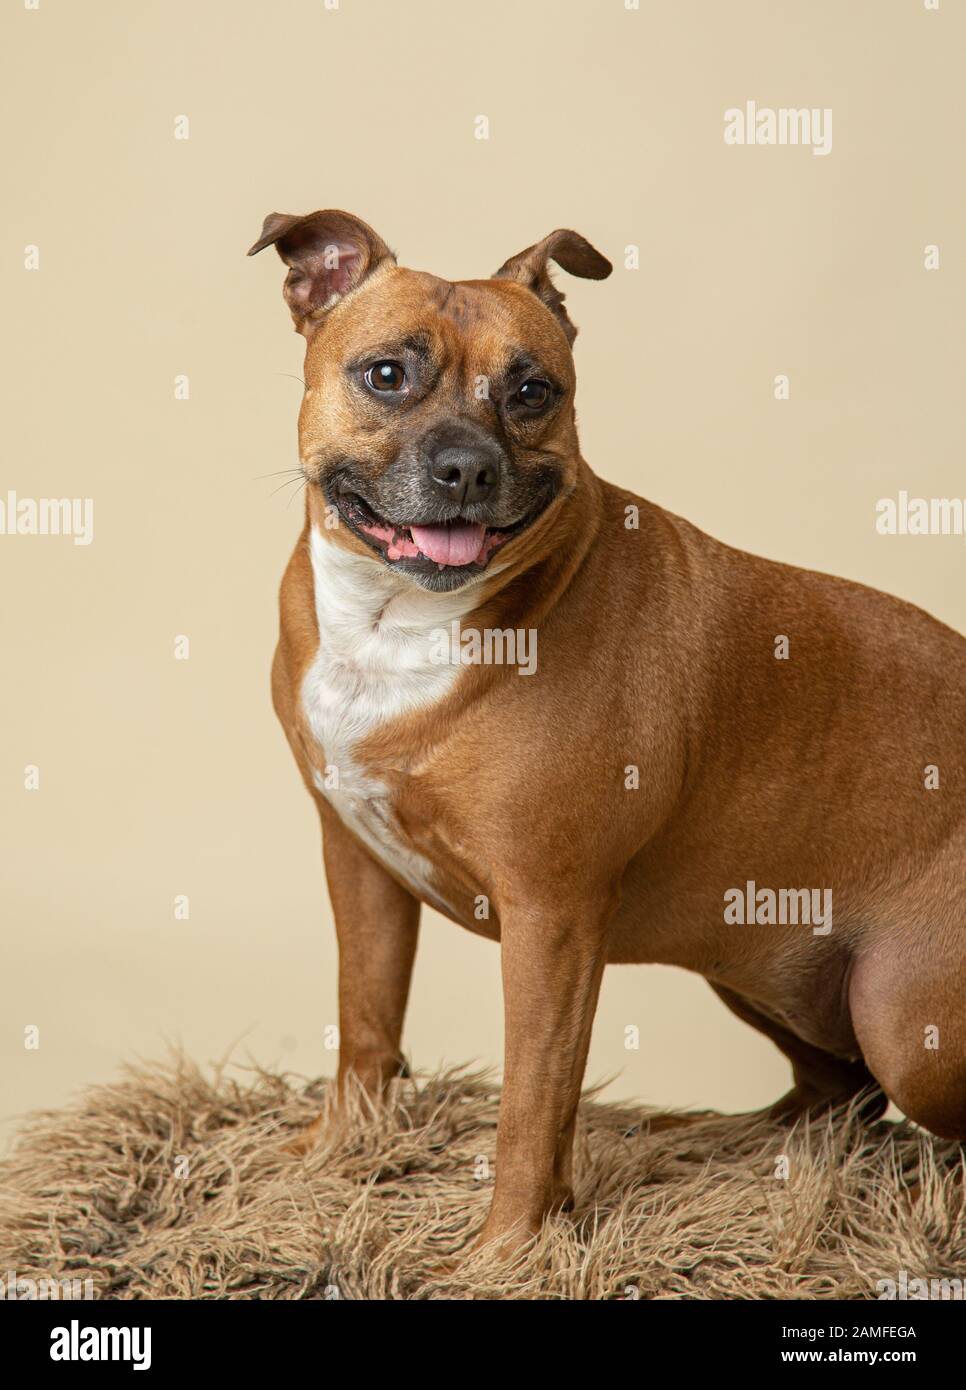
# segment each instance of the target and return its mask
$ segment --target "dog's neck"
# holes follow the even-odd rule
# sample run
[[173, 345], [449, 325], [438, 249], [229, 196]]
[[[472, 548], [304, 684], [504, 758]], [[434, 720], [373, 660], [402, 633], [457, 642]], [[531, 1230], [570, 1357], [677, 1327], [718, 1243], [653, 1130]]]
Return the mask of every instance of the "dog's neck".
[[308, 537], [314, 584], [315, 607], [320, 637], [331, 656], [368, 680], [399, 682], [428, 668], [434, 633], [462, 620], [481, 603], [479, 579], [452, 593], [431, 593], [401, 574], [394, 573], [379, 558], [347, 550], [321, 528], [312, 525]]

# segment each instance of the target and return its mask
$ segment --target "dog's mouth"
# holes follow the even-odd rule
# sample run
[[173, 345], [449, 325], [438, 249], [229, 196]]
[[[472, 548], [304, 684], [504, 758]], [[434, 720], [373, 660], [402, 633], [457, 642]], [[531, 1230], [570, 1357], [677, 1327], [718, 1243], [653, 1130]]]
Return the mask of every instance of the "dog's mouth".
[[513, 524], [503, 527], [489, 526], [458, 515], [448, 519], [400, 524], [381, 517], [370, 504], [357, 493], [341, 492], [332, 499], [346, 524], [389, 563], [417, 573], [453, 570], [465, 571], [467, 576], [485, 569], [495, 551], [528, 526], [545, 507], [545, 499]]

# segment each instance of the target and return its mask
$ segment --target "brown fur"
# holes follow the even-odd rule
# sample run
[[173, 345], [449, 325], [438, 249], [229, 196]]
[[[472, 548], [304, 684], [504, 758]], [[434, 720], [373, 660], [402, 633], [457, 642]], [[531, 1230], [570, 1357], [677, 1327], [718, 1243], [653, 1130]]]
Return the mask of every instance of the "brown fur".
[[[550, 456], [563, 484], [552, 505], [501, 555], [509, 567], [482, 588], [474, 626], [539, 629], [539, 671], [528, 680], [500, 666], [465, 667], [445, 702], [380, 727], [355, 754], [394, 789], [393, 808], [406, 843], [432, 863], [440, 890], [460, 925], [501, 941], [506, 1015], [505, 1083], [499, 1122], [496, 1190], [482, 1240], [530, 1230], [570, 1198], [573, 1126], [602, 969], [607, 962], [665, 962], [701, 972], [746, 1021], [766, 1032], [793, 1057], [796, 1085], [785, 1108], [820, 1106], [875, 1085], [938, 1135], [966, 1138], [966, 641], [910, 604], [853, 583], [767, 561], [729, 548], [662, 510], [597, 478], [579, 455], [573, 412], [574, 368], [558, 308], [515, 279], [446, 283], [383, 260], [349, 294], [307, 324], [306, 395], [300, 417], [300, 453], [310, 480], [321, 478], [328, 458], [351, 449], [378, 478], [391, 469], [409, 417], [386, 419], [348, 396], [339, 373], [355, 351], [403, 331], [427, 333], [445, 369], [427, 409], [494, 428], [491, 404], [472, 397], [473, 378], [499, 372], [515, 344], [533, 351], [566, 383], [565, 401], [549, 420], [509, 441], [518, 469]], [[307, 536], [322, 521], [323, 495], [310, 481], [304, 530], [281, 586], [281, 637], [273, 674], [275, 705], [321, 815], [341, 955], [342, 1077], [355, 1071], [376, 1088], [399, 1067], [402, 1019], [415, 945], [418, 907], [407, 887], [363, 848], [312, 785], [311, 772], [326, 763], [300, 708], [300, 685], [318, 647]], [[733, 926], [723, 920], [723, 893], [752, 879], [762, 886], [832, 889], [835, 929], [819, 937], [806, 926]], [[364, 542], [341, 526], [330, 541], [366, 554]], [[923, 768], [940, 767], [941, 791], [924, 790]], [[490, 901], [489, 920], [476, 921], [472, 905], [480, 894]], [[774, 659], [779, 634], [790, 638], [790, 660]], [[639, 767], [640, 790], [625, 790], [626, 767]], [[939, 1028], [938, 1051], [923, 1044], [928, 1026]], [[627, 507], [639, 508], [639, 528], [625, 526]]]

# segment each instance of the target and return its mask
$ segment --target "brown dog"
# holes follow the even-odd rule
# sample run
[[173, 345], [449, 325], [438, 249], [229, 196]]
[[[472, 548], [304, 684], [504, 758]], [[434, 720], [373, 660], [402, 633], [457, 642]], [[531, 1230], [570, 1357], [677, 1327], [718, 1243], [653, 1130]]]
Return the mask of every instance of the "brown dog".
[[288, 267], [284, 295], [307, 343], [299, 454], [308, 483], [305, 525], [281, 586], [281, 634], [273, 672], [274, 703], [324, 827], [324, 857], [340, 946], [340, 1081], [353, 1073], [374, 1092], [402, 1068], [400, 1041], [422, 901], [502, 945], [506, 1042], [493, 1204], [480, 1238], [510, 1244], [570, 1197], [573, 1124], [604, 964], [660, 961], [702, 973], [731, 1010], [773, 1039], [792, 1061], [795, 1086], [778, 1108], [789, 1115], [868, 1091], [871, 1115], [891, 1097], [911, 1118], [942, 1136], [966, 1136], [966, 641], [916, 608], [854, 583], [765, 561], [720, 544], [677, 517], [598, 479], [580, 456], [574, 418], [573, 327], [546, 270], [550, 259], [576, 276], [603, 279], [612, 267], [578, 234], [559, 230], [506, 263], [492, 279], [452, 283], [399, 267], [382, 239], [354, 216], [334, 211], [268, 218], [252, 253], [274, 244]]

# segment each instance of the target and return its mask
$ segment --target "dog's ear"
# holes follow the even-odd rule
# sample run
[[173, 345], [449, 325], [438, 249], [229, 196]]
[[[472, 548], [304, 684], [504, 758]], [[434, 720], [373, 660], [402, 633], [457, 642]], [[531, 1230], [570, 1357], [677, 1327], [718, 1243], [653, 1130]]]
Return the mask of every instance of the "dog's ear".
[[265, 219], [260, 237], [247, 253], [253, 255], [274, 244], [280, 257], [289, 268], [283, 287], [283, 293], [298, 331], [308, 338], [324, 315], [336, 302], [358, 286], [382, 261], [395, 259], [391, 250], [367, 224], [350, 214], [337, 210], [323, 210], [302, 216], [276, 213], [269, 214]]
[[603, 279], [611, 274], [613, 267], [586, 239], [572, 230], [557, 229], [539, 242], [506, 261], [492, 278], [509, 279], [525, 285], [534, 292], [558, 319], [570, 343], [573, 343], [577, 330], [563, 307], [564, 295], [554, 285], [549, 275], [547, 262], [551, 260], [571, 274], [582, 278]]

